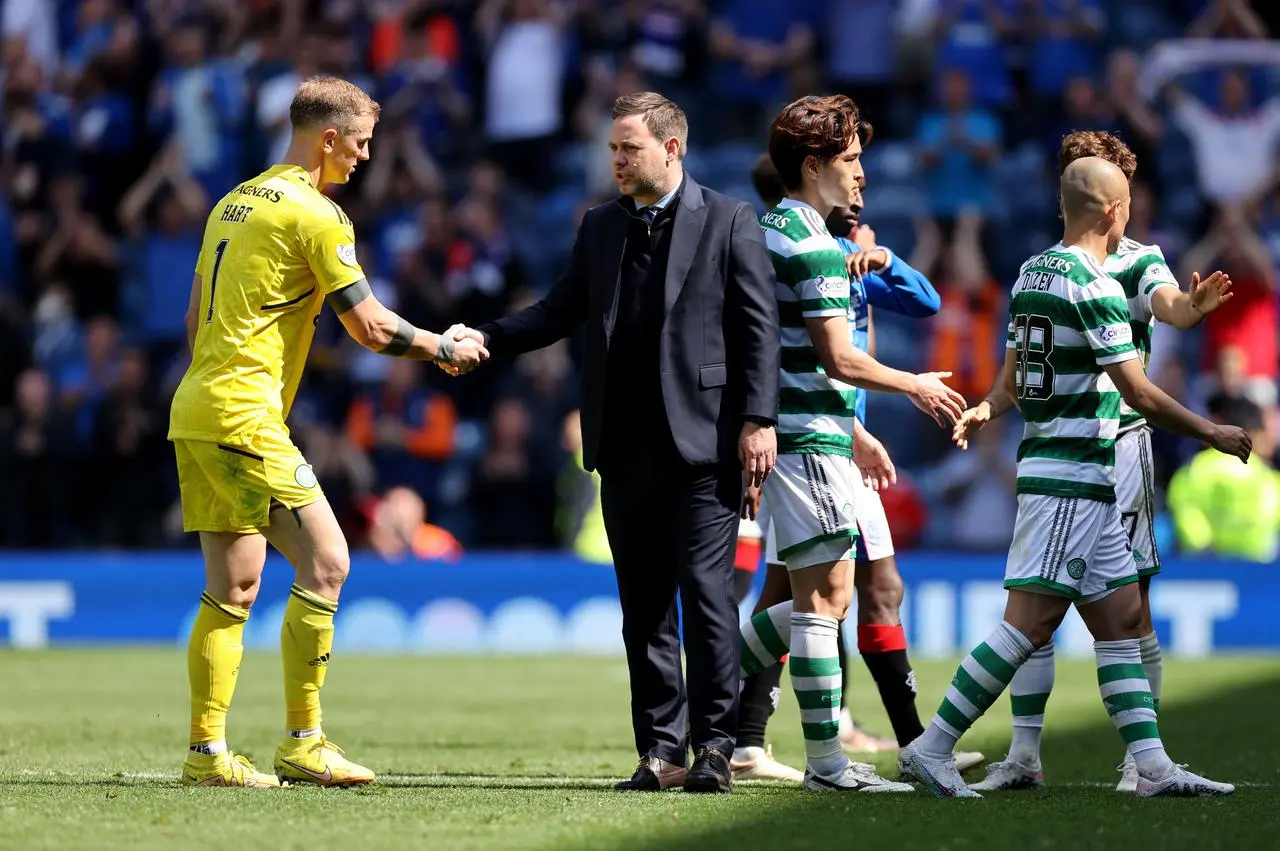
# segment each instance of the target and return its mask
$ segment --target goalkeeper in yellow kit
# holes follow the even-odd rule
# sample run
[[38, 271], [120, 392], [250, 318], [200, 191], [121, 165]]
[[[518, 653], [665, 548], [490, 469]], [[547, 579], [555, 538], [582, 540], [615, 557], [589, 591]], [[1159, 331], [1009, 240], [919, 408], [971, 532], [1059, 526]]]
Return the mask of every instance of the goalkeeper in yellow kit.
[[[193, 360], [173, 398], [169, 437], [175, 444], [185, 530], [199, 532], [206, 568], [205, 588], [190, 638], [188, 656], [192, 709], [190, 747], [181, 778], [186, 785], [272, 787], [284, 782], [350, 786], [373, 780], [371, 771], [346, 759], [322, 732], [319, 695], [331, 655], [334, 616], [350, 560], [346, 541], [309, 465], [291, 441], [286, 420], [299, 383], [321, 309], [327, 301], [357, 343], [385, 355], [435, 361], [453, 373], [468, 371], [489, 355], [480, 344], [418, 329], [376, 301], [357, 261], [351, 220], [319, 190], [329, 183], [346, 183], [359, 162], [369, 159], [369, 147], [380, 106], [356, 86], [335, 78], [314, 78], [301, 83], [289, 110], [294, 135], [284, 162], [236, 187], [216, 204], [207, 221], [185, 321]], [[224, 728], [243, 652], [242, 635], [260, 584], [268, 542], [282, 553], [296, 570], [281, 630], [287, 731], [275, 754], [273, 774], [262, 772], [227, 748]]]

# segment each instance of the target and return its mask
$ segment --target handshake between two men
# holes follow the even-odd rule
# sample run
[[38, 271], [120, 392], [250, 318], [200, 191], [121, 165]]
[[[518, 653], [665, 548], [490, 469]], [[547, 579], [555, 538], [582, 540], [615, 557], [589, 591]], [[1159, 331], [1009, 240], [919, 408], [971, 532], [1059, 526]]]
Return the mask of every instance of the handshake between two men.
[[440, 369], [453, 376], [463, 375], [473, 370], [483, 362], [489, 359], [489, 353], [485, 345], [485, 339], [483, 333], [459, 323], [452, 326], [440, 335], [440, 343], [435, 362]]
[[[435, 361], [438, 367], [450, 375], [457, 376], [465, 374], [473, 370], [490, 357], [486, 344], [485, 334], [460, 323], [452, 326], [441, 335], [439, 351]], [[775, 465], [777, 457], [775, 428], [749, 421], [744, 423], [738, 444], [738, 454], [749, 486], [759, 488]]]

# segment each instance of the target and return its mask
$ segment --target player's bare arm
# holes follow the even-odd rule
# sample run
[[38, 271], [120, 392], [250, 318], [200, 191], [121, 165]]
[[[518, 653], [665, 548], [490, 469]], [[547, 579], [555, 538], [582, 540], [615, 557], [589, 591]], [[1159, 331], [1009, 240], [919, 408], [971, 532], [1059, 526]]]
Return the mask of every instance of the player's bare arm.
[[806, 327], [825, 372], [830, 377], [867, 390], [907, 395], [916, 406], [944, 427], [952, 424], [963, 414], [965, 398], [940, 380], [950, 376], [950, 372], [913, 374], [886, 366], [854, 347], [850, 338], [847, 319], [842, 316], [806, 318]]
[[1120, 363], [1107, 365], [1105, 369], [1126, 402], [1153, 423], [1163, 429], [1203, 441], [1219, 451], [1237, 457], [1246, 462], [1251, 452], [1251, 440], [1247, 432], [1235, 426], [1217, 425], [1189, 411], [1148, 379], [1139, 359], [1133, 358]]
[[1198, 273], [1193, 273], [1188, 291], [1181, 291], [1171, 286], [1160, 286], [1153, 291], [1151, 297], [1152, 312], [1158, 320], [1182, 330], [1187, 330], [1196, 327], [1210, 314], [1235, 295], [1229, 291], [1232, 283], [1228, 275], [1221, 271], [1216, 271], [1203, 281]]
[[201, 299], [202, 283], [200, 274], [194, 274], [193, 278], [188, 307], [184, 319], [184, 323], [190, 352], [194, 352], [194, 344], [198, 326], [198, 316]]
[[1014, 387], [1014, 378], [1016, 367], [1016, 357], [1013, 350], [1007, 350], [1005, 360], [1000, 373], [988, 393], [980, 403], [964, 412], [953, 428], [952, 440], [961, 450], [967, 450], [969, 440], [987, 423], [1006, 414], [1016, 406], [1016, 387]]
[[383, 355], [435, 362], [455, 368], [460, 372], [468, 372], [488, 358], [488, 352], [482, 344], [472, 339], [456, 340], [447, 335], [436, 334], [418, 328], [380, 303], [373, 295], [367, 280], [362, 279], [329, 295], [327, 300], [352, 338], [364, 347]]

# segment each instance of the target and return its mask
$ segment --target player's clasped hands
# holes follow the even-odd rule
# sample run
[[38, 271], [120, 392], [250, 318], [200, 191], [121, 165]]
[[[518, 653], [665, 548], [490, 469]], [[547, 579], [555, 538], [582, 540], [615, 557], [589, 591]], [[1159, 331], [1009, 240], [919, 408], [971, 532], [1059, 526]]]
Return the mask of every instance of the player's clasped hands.
[[908, 396], [916, 407], [933, 418], [942, 427], [952, 426], [963, 414], [966, 407], [966, 400], [960, 393], [944, 384], [941, 379], [951, 377], [952, 372], [932, 372], [918, 374], [915, 388]]
[[437, 362], [441, 369], [453, 376], [463, 375], [473, 370], [489, 357], [489, 353], [484, 344], [484, 335], [478, 331], [461, 324], [454, 324], [442, 336], [443, 341], [452, 348], [448, 353], [448, 358]]

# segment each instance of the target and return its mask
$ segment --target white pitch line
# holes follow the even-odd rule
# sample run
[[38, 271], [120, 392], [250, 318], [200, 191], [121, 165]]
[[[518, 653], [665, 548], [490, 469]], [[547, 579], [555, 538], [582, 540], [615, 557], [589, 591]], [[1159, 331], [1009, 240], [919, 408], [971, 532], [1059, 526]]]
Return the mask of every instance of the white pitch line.
[[[444, 787], [455, 785], [461, 787], [500, 787], [520, 786], [535, 787], [561, 785], [567, 788], [585, 787], [611, 788], [618, 779], [595, 776], [486, 775], [482, 774], [449, 774], [445, 773], [417, 774], [382, 773], [378, 775], [378, 779], [394, 785]], [[179, 773], [164, 771], [126, 772], [121, 774], [93, 778], [100, 782], [115, 779], [130, 781], [179, 780]], [[1079, 781], [1075, 782], [1051, 784], [1045, 788], [1114, 788], [1113, 782]], [[73, 778], [68, 772], [25, 770], [19, 772], [24, 776], [57, 777]], [[767, 787], [783, 787], [792, 785], [781, 781], [738, 781], [744, 785]], [[1238, 788], [1273, 788], [1276, 784], [1244, 781], [1235, 783]]]

